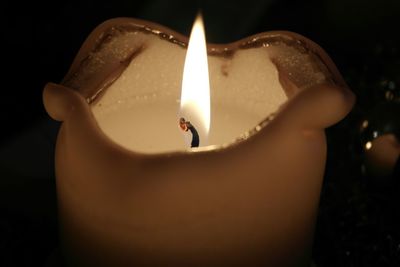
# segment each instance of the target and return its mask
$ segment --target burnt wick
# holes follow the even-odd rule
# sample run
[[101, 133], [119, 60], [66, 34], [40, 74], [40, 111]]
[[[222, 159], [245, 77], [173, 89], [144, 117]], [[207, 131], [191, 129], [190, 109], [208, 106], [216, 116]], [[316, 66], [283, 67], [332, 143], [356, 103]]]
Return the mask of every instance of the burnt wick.
[[180, 118], [179, 123], [180, 128], [184, 131], [190, 131], [192, 134], [191, 148], [195, 147], [199, 147], [199, 142], [200, 142], [198, 133], [194, 126], [189, 122], [191, 121], [187, 121], [183, 118]]

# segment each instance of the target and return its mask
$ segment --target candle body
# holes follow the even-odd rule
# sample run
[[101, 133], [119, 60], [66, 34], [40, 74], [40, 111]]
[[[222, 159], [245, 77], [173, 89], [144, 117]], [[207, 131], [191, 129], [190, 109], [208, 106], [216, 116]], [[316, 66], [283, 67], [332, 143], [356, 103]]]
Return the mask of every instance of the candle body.
[[[67, 250], [67, 256], [71, 265], [122, 266], [231, 266], [236, 264], [254, 266], [308, 266], [314, 226], [325, 160], [325, 140], [323, 133], [308, 135], [291, 132], [282, 133], [278, 125], [269, 125], [271, 132], [263, 133], [247, 141], [245, 146], [237, 146], [219, 152], [187, 154], [177, 154], [170, 157], [137, 157], [110, 145], [104, 146], [104, 136], [91, 130], [91, 123], [80, 119], [83, 114], [78, 111], [69, 118], [74, 123], [65, 123], [60, 132], [57, 156], [57, 189], [59, 202], [62, 239]], [[85, 148], [78, 152], [77, 147]]]
[[[112, 110], [121, 99], [113, 98], [113, 92], [120, 96], [117, 85], [129, 78], [123, 74], [140, 59], [139, 53], [151, 43], [139, 41], [147, 35], [123, 35], [128, 45], [116, 44], [108, 33], [123, 23], [125, 28], [141, 29], [149, 35], [155, 35], [180, 47], [185, 39], [174, 33], [164, 36], [166, 29], [154, 30], [157, 26], [140, 21], [124, 19], [107, 22], [94, 31], [82, 48], [62, 85], [49, 84], [44, 91], [45, 108], [53, 118], [63, 121], [57, 142], [56, 155], [56, 171], [62, 242], [66, 258], [70, 266], [308, 266], [314, 226], [326, 156], [326, 147], [323, 129], [344, 117], [350, 109], [354, 100], [327, 56], [314, 44], [297, 35], [273, 34], [238, 42], [233, 47], [263, 47], [273, 43], [277, 46], [290, 44], [303, 47], [314, 46], [301, 52], [308, 57], [311, 52], [318, 55], [308, 69], [305, 61], [292, 64], [288, 50], [280, 51], [279, 56], [269, 58], [276, 68], [269, 76], [274, 83], [278, 82], [286, 96], [271, 102], [270, 111], [275, 113], [271, 121], [268, 111], [259, 125], [260, 114], [266, 111], [260, 103], [248, 101], [245, 94], [233, 94], [232, 103], [244, 103], [243, 118], [231, 114], [241, 126], [235, 130], [241, 131], [249, 121], [256, 124], [237, 141], [232, 143], [230, 134], [220, 136], [224, 146], [195, 152], [177, 151], [144, 154], [134, 150], [120, 139], [109, 131], [106, 125], [112, 125], [112, 117], [127, 121], [134, 112], [141, 110], [144, 114], [135, 114], [139, 118], [153, 113], [151, 101], [146, 109], [133, 108], [125, 114]], [[225, 55], [219, 61], [229, 60], [231, 46], [214, 46], [210, 53]], [[137, 86], [134, 95], [135, 99], [124, 107], [141, 103], [135, 96], [150, 96], [139, 92], [144, 86]], [[224, 110], [216, 112], [222, 128], [230, 127], [224, 123]], [[96, 110], [96, 104], [106, 105], [108, 98], [111, 110]], [[155, 79], [142, 77], [157, 88], [160, 80], [158, 75]], [[179, 89], [179, 80], [169, 76], [168, 83], [175, 82]], [[176, 102], [176, 95], [171, 93], [166, 101]], [[178, 130], [177, 120], [175, 115], [171, 120]], [[105, 52], [100, 57], [95, 56], [103, 47]], [[163, 110], [162, 101], [153, 107]], [[309, 69], [316, 75], [305, 75]], [[157, 91], [153, 101], [160, 99]], [[222, 76], [225, 70], [218, 65]], [[148, 60], [155, 60], [149, 53]], [[261, 113], [254, 111], [261, 106]], [[245, 110], [253, 111], [246, 116]], [[228, 110], [229, 106], [220, 107]]]

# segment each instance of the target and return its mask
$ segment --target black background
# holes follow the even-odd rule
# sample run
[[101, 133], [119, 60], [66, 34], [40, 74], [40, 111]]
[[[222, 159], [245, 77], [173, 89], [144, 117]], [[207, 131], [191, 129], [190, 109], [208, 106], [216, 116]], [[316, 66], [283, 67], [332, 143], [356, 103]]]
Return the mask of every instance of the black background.
[[370, 177], [362, 173], [363, 155], [359, 147], [359, 123], [375, 105], [383, 101], [387, 83], [392, 81], [398, 93], [400, 71], [399, 20], [400, 1], [325, 0], [297, 1], [282, 0], [212, 1], [113, 1], [55, 1], [51, 3], [38, 2], [4, 1], [0, 4], [1, 34], [1, 60], [0, 145], [0, 266], [43, 266], [50, 261], [58, 247], [57, 232], [56, 199], [53, 160], [55, 139], [59, 125], [48, 117], [43, 108], [41, 96], [44, 85], [49, 81], [58, 82], [62, 79], [85, 38], [101, 22], [113, 17], [134, 17], [156, 22], [188, 35], [198, 9], [202, 8], [206, 26], [208, 42], [217, 43], [231, 42], [259, 32], [274, 30], [287, 30], [299, 33], [313, 40], [322, 46], [332, 58], [358, 98], [356, 106], [350, 115], [342, 122], [327, 130], [329, 151], [315, 239], [313, 260], [317, 266], [400, 266], [400, 237], [398, 227], [398, 191], [389, 185], [388, 181]]

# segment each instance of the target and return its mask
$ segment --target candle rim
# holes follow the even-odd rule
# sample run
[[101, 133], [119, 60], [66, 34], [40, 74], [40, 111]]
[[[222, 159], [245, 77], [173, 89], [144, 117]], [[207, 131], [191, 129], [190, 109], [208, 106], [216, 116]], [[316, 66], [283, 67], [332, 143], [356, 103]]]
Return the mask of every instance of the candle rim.
[[[80, 65], [96, 47], [102, 43], [103, 39], [108, 37], [113, 30], [119, 30], [134, 29], [137, 31], [142, 31], [149, 34], [155, 34], [162, 38], [186, 49], [189, 41], [189, 37], [157, 23], [135, 18], [121, 17], [107, 20], [99, 25], [91, 32], [82, 45], [74, 59], [67, 73], [62, 80], [61, 84], [68, 86], [68, 82], [78, 72]], [[207, 43], [207, 52], [209, 56], [222, 56], [231, 57], [237, 50], [244, 49], [255, 48], [255, 44], [261, 45], [268, 39], [277, 39], [299, 45], [301, 47], [318, 58], [324, 65], [331, 76], [335, 84], [348, 88], [346, 83], [332, 60], [324, 50], [316, 43], [300, 34], [289, 31], [284, 31], [267, 31], [255, 34], [249, 36], [233, 42], [224, 44]], [[110, 71], [109, 76], [105, 78], [101, 85], [97, 85], [90, 89], [90, 93], [84, 95], [90, 103], [95, 101], [116, 80], [128, 66], [131, 59], [135, 57], [136, 50], [125, 60], [117, 68]]]
[[[171, 156], [176, 155], [199, 154], [225, 151], [239, 147], [247, 141], [252, 140], [257, 136], [259, 132], [264, 132], [271, 124], [275, 119], [271, 119], [269, 116], [238, 138], [224, 144], [209, 146], [192, 149], [163, 152], [149, 153], [131, 150], [120, 145], [107, 136], [100, 127], [94, 116], [89, 103], [83, 94], [74, 88], [68, 88], [81, 97], [86, 107], [83, 109], [89, 112], [90, 121], [90, 125], [94, 126], [97, 133], [101, 132], [99, 137], [109, 145], [124, 153], [128, 152], [129, 155], [140, 156], [147, 156], [151, 158], [168, 155]], [[292, 41], [299, 42], [316, 55], [324, 63], [328, 70], [332, 75], [335, 84], [339, 84], [345, 91], [348, 87], [333, 62], [324, 50], [317, 44], [305, 37], [299, 34], [287, 31], [269, 31], [256, 34], [250, 36], [228, 44], [219, 44], [207, 43], [209, 56], [219, 53], [228, 53], [233, 50], [243, 48], [242, 46], [251, 45], [258, 41], [271, 37], [286, 36]], [[67, 79], [75, 72], [81, 62], [99, 41], [99, 37], [105, 34], [107, 30], [111, 29], [120, 25], [133, 25], [136, 27], [141, 27], [146, 31], [150, 31], [155, 34], [163, 34], [167, 33], [174, 37], [173, 42], [179, 42], [180, 45], [186, 46], [189, 38], [181, 34], [159, 24], [139, 19], [127, 18], [114, 18], [106, 21], [93, 30], [82, 45], [72, 64], [64, 78], [60, 86], [69, 87], [65, 85]], [[293, 98], [288, 97], [285, 105]], [[280, 111], [275, 112], [279, 115]]]

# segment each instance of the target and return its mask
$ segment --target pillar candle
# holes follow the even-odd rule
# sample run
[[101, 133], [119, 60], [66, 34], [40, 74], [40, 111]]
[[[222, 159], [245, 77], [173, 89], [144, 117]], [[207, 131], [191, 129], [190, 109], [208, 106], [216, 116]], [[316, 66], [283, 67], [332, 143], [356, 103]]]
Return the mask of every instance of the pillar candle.
[[97, 27], [85, 41], [62, 82], [47, 84], [44, 91], [44, 106], [51, 117], [62, 122], [57, 141], [55, 157], [61, 243], [67, 265], [75, 266], [309, 266], [313, 234], [326, 158], [326, 143], [324, 129], [341, 120], [353, 106], [354, 98], [330, 58], [317, 44], [298, 34], [280, 31], [262, 33], [228, 44], [211, 44], [207, 46], [211, 95], [211, 123], [207, 146], [191, 149], [185, 143], [178, 125], [182, 76], [188, 38], [165, 27], [146, 21], [128, 18], [117, 18], [105, 22]]

